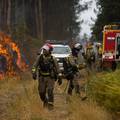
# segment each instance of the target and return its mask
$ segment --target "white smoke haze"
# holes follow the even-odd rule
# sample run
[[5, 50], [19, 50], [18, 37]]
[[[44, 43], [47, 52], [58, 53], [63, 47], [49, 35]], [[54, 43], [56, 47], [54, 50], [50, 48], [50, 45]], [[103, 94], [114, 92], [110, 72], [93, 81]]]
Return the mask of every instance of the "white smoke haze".
[[96, 5], [95, 0], [83, 0], [79, 2], [81, 3], [79, 4], [92, 1], [87, 11], [86, 9], [85, 11], [81, 13], [80, 17], [80, 21], [82, 18], [83, 22], [81, 26], [82, 30], [81, 28], [80, 36], [84, 36], [82, 35], [86, 34], [90, 37], [91, 36], [91, 32], [90, 28], [93, 23], [94, 25], [94, 21], [92, 19], [96, 20], [94, 19], [96, 19], [96, 14], [94, 13], [94, 9], [96, 9]]

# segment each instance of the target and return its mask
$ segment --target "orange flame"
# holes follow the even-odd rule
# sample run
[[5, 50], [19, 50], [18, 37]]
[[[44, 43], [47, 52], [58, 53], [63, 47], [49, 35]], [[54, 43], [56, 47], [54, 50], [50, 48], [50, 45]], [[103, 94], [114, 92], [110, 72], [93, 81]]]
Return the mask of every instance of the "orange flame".
[[[20, 50], [16, 43], [14, 43], [10, 37], [5, 35], [5, 34], [0, 32], [0, 55], [4, 56], [6, 58], [7, 64], [7, 73], [5, 74], [10, 75], [15, 75], [14, 69], [12, 68], [14, 68], [13, 65], [13, 61], [14, 57], [13, 52], [16, 52], [17, 56], [16, 64], [18, 68], [22, 71], [26, 70], [27, 66], [28, 67], [24, 61], [22, 59], [21, 55]], [[1, 79], [4, 75], [3, 73], [0, 73], [0, 77]]]

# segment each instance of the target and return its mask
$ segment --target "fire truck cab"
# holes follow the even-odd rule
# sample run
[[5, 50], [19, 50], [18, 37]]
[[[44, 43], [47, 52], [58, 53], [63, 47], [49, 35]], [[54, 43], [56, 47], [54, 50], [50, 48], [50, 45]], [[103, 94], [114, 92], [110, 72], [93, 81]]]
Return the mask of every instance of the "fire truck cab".
[[109, 67], [114, 71], [116, 68], [118, 60], [119, 62], [120, 60], [120, 24], [115, 24], [117, 25], [105, 25], [103, 31], [103, 50], [102, 59], [103, 67]]

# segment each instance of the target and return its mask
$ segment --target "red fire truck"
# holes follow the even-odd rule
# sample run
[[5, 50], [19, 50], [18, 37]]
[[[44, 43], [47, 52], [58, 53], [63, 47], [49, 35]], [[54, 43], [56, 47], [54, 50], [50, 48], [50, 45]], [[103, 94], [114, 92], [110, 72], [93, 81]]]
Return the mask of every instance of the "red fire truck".
[[113, 71], [115, 70], [117, 65], [117, 61], [120, 61], [120, 24], [115, 24], [117, 25], [105, 25], [103, 31], [103, 50], [102, 59], [103, 67], [108, 67], [112, 69]]

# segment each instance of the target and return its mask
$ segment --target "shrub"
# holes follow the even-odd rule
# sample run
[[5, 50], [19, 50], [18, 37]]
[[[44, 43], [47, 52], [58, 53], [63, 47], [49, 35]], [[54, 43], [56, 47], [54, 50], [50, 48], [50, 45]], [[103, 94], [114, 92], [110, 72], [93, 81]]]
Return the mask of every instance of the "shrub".
[[88, 95], [98, 102], [99, 104], [104, 106], [105, 107], [109, 110], [113, 112], [119, 112], [120, 110], [120, 70], [117, 70], [116, 72], [104, 74], [93, 76], [92, 77], [88, 84], [88, 90], [87, 88]]

